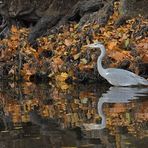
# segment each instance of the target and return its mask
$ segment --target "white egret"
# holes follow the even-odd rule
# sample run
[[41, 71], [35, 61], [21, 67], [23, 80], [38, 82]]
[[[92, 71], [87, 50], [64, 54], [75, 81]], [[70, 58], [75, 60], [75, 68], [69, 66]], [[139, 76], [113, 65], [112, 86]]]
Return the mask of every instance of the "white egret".
[[96, 43], [92, 44], [86, 45], [86, 47], [93, 48], [99, 48], [101, 50], [101, 54], [98, 58], [97, 63], [97, 67], [99, 74], [103, 77], [111, 84], [115, 86], [123, 86], [140, 85], [148, 85], [148, 81], [145, 79], [129, 71], [121, 69], [114, 68], [110, 68], [104, 69], [102, 66], [102, 60], [105, 55], [106, 51], [104, 45], [103, 45], [100, 43]]

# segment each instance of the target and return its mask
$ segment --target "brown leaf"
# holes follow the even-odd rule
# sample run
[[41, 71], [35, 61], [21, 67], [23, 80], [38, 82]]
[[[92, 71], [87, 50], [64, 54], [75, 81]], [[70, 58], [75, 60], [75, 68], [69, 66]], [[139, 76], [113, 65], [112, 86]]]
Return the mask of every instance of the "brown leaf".
[[72, 44], [72, 40], [68, 39], [65, 39], [64, 45], [65, 44], [67, 46], [71, 46]]

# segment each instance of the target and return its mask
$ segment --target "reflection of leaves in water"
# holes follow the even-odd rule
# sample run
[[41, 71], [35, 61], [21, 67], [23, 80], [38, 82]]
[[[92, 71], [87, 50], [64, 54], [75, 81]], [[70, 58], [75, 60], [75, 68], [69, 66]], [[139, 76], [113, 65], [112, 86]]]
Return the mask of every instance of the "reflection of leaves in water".
[[[47, 89], [41, 86], [36, 86], [33, 84], [31, 85], [27, 83], [27, 85], [22, 86], [22, 94], [23, 98], [21, 101], [15, 100], [10, 100], [9, 95], [3, 97], [8, 98], [7, 100], [11, 101], [7, 103], [6, 108], [10, 113], [15, 112], [16, 113], [12, 113], [14, 123], [15, 122], [22, 122], [20, 121], [26, 122], [28, 121], [28, 117], [27, 113], [32, 109], [38, 107], [41, 115], [46, 117], [50, 116], [51, 117], [58, 117], [58, 115], [61, 119], [61, 116], [67, 120], [67, 122], [68, 122], [72, 121], [74, 126], [75, 122], [80, 120], [79, 114], [78, 116], [76, 112], [80, 109], [80, 113], [84, 114], [86, 113], [88, 117], [92, 114], [93, 114], [94, 111], [87, 111], [88, 109], [88, 105], [91, 105], [91, 101], [88, 101], [89, 104], [84, 105], [82, 104], [81, 106], [81, 99], [83, 100], [89, 93], [86, 94], [81, 92], [80, 99], [78, 99], [78, 90], [73, 93], [73, 95], [70, 93], [74, 90], [63, 91], [63, 93], [61, 89], [61, 92], [56, 88]], [[14, 97], [17, 96], [17, 86], [15, 92]], [[93, 97], [93, 93], [90, 93], [90, 97], [89, 98]], [[69, 98], [67, 101], [67, 96], [71, 96], [69, 101]], [[46, 100], [53, 100], [48, 104], [49, 101]], [[85, 106], [85, 108], [82, 107]], [[92, 109], [95, 110], [95, 109], [96, 108]], [[85, 115], [82, 116], [85, 117]]]
[[[95, 86], [85, 86], [77, 87], [73, 86], [66, 90], [59, 89], [54, 86], [48, 87], [43, 85], [37, 86], [35, 84], [27, 83], [25, 86], [25, 82], [19, 89], [17, 85], [14, 86], [15, 90], [13, 89], [14, 94], [10, 94], [11, 90], [9, 86], [6, 86], [5, 93], [1, 91], [1, 95], [4, 101], [5, 99], [4, 113], [11, 117], [11, 121], [16, 125], [20, 125], [21, 127], [22, 122], [27, 123], [30, 121], [29, 112], [33, 109], [37, 109], [41, 117], [47, 119], [52, 118], [57, 120], [65, 127], [71, 127], [80, 126], [84, 123], [95, 123], [99, 118], [99, 116], [96, 109], [97, 105], [97, 101], [101, 91], [105, 92], [105, 87], [99, 88]], [[114, 131], [113, 127], [120, 126], [128, 126], [128, 131], [134, 133], [135, 130], [134, 125], [142, 121], [144, 123], [148, 120], [146, 114], [146, 110], [147, 102], [145, 101], [137, 102], [136, 100], [130, 103], [120, 104], [129, 100], [124, 97], [135, 94], [136, 92], [139, 96], [140, 91], [144, 92], [145, 89], [141, 88], [133, 88], [128, 95], [129, 87], [126, 91], [126, 88], [117, 88], [111, 87], [109, 91], [102, 96], [106, 98], [101, 100], [107, 102], [103, 106], [103, 111], [107, 118], [107, 126], [110, 130]], [[18, 92], [22, 96], [22, 100], [16, 98], [15, 96], [18, 96]], [[117, 99], [114, 97], [116, 90], [119, 94]], [[110, 101], [108, 97], [113, 97]], [[112, 105], [108, 104], [108, 102], [112, 102]], [[121, 94], [123, 94], [124, 98], [122, 98]], [[14, 95], [14, 99], [12, 99], [12, 95]], [[8, 92], [6, 92], [7, 88], [8, 87]], [[114, 92], [114, 95], [112, 93], [110, 92]], [[21, 91], [21, 93], [17, 91]], [[118, 104], [115, 103], [118, 102]]]

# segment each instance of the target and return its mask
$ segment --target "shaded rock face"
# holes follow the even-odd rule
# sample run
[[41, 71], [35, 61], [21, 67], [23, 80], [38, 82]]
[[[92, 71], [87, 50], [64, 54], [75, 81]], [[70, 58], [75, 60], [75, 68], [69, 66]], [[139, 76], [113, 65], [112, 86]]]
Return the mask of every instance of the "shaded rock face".
[[127, 15], [132, 17], [136, 16], [140, 14], [144, 16], [148, 16], [148, 0], [121, 0], [121, 15], [126, 15], [127, 17]]
[[13, 18], [21, 16], [26, 15], [32, 12], [35, 7], [34, 2], [35, 1], [32, 1], [32, 4], [30, 0], [24, 1], [26, 0], [1, 0], [0, 9], [0, 14], [3, 16], [7, 18], [11, 17]]
[[67, 12], [73, 5], [79, 1], [80, 0], [1, 0], [0, 3], [0, 14], [3, 16], [13, 18], [17, 18], [23, 16], [22, 20], [23, 19], [37, 20], [40, 18], [45, 15], [52, 15], [63, 14]]
[[[88, 0], [0, 0], [0, 14], [3, 16], [13, 18], [17, 18], [21, 16], [23, 16], [22, 20], [23, 19], [37, 20], [43, 16], [48, 15], [55, 15], [59, 14], [64, 15], [68, 13], [76, 3], [84, 1], [86, 1], [84, 4], [83, 2], [84, 8], [85, 9], [86, 8], [85, 4]], [[121, 0], [121, 14], [124, 15], [130, 15], [134, 16], [139, 14], [146, 15], [148, 14], [148, 10], [147, 8], [148, 4], [148, 0]], [[93, 1], [91, 2], [95, 4]]]
[[[36, 38], [40, 36], [46, 32], [47, 28], [50, 28], [57, 24], [60, 19], [64, 16], [68, 14], [71, 9], [79, 0], [0, 0], [0, 16], [2, 16], [4, 24], [0, 25], [0, 29], [3, 31], [0, 31], [0, 37], [3, 38], [7, 37], [9, 33], [9, 29], [12, 25], [29, 27], [32, 26], [37, 25], [34, 27], [32, 27], [31, 31], [33, 35], [29, 36], [29, 37], [28, 41], [32, 44]], [[7, 24], [7, 28], [6, 26]], [[34, 34], [35, 32], [35, 36]]]
[[[35, 40], [42, 35], [46, 33], [48, 28], [50, 28], [54, 27], [59, 24], [61, 25], [62, 24], [67, 21], [77, 21], [83, 24], [89, 19], [88, 14], [100, 10], [98, 14], [94, 15], [95, 16], [99, 18], [98, 20], [99, 24], [105, 24], [110, 16], [112, 11], [110, 8], [112, 4], [111, 3], [115, 0], [0, 0], [0, 16], [4, 16], [3, 17], [6, 21], [8, 26], [15, 25], [21, 25], [29, 27], [33, 25], [35, 27], [32, 27], [31, 32], [28, 38], [28, 40], [30, 44], [34, 44]], [[146, 16], [148, 13], [147, 4], [148, 6], [148, 0], [121, 0], [121, 13], [123, 17], [116, 23], [117, 26], [122, 25], [129, 16], [131, 17], [135, 16], [139, 14]], [[2, 35], [7, 37], [7, 28], [5, 28], [5, 24], [1, 26], [0, 25], [1, 30], [4, 30]], [[85, 19], [80, 19], [83, 18]], [[91, 19], [94, 20], [93, 18]]]
[[55, 26], [55, 28], [58, 27], [63, 24], [67, 21], [75, 21], [79, 19], [85, 15], [85, 13], [96, 11], [102, 6], [101, 0], [81, 0], [83, 1], [77, 0], [52, 0], [48, 8], [44, 13], [41, 18], [37, 23], [34, 28], [32, 28], [31, 32], [28, 38], [29, 43], [33, 45], [35, 41], [35, 39], [42, 35], [46, 32], [48, 28], [51, 28]]

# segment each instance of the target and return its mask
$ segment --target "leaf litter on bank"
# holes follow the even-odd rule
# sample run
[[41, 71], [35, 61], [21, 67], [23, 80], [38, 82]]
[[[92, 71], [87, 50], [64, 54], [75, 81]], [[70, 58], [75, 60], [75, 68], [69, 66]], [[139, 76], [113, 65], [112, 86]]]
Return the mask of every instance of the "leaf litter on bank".
[[[30, 76], [35, 74], [37, 72], [44, 73], [52, 79], [60, 82], [64, 82], [69, 75], [74, 79], [78, 79], [75, 76], [75, 71], [78, 70], [83, 72], [88, 71], [92, 72], [92, 69], [95, 69], [96, 65], [97, 58], [101, 52], [97, 49], [87, 49], [83, 46], [97, 41], [104, 43], [107, 50], [107, 54], [103, 60], [103, 64], [106, 67], [118, 67], [125, 60], [130, 61], [130, 67], [133, 72], [137, 72], [137, 64], [139, 61], [144, 63], [148, 63], [148, 39], [142, 31], [141, 27], [147, 25], [147, 20], [139, 16], [139, 17], [130, 20], [123, 26], [116, 28], [114, 25], [119, 16], [118, 9], [117, 5], [115, 5], [115, 12], [110, 18], [107, 24], [103, 27], [96, 23], [90, 23], [83, 26], [81, 30], [78, 30], [78, 24], [75, 23], [63, 26], [60, 27], [61, 32], [44, 37], [38, 38], [39, 45], [37, 49], [33, 49], [27, 42], [27, 38], [29, 31], [28, 29], [24, 28], [19, 29], [13, 26], [9, 38], [1, 40], [0, 43], [3, 47], [0, 53], [1, 59], [6, 62], [7, 61], [12, 60], [16, 66], [12, 66], [10, 70], [11, 71], [18, 66], [15, 61], [17, 56], [21, 52], [22, 57], [21, 74], [24, 80], [30, 81]], [[132, 51], [133, 47], [138, 54], [138, 60], [132, 55]], [[137, 20], [141, 23], [136, 24]], [[109, 58], [111, 62], [107, 62]], [[62, 74], [66, 74], [66, 77]]]

